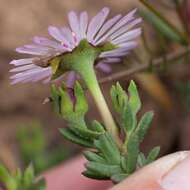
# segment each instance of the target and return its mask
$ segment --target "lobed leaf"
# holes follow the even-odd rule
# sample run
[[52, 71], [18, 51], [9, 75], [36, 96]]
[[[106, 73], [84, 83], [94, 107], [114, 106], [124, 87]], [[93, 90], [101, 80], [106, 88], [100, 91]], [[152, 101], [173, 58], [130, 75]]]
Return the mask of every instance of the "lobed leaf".
[[142, 166], [146, 165], [146, 159], [145, 155], [141, 152], [142, 153], [139, 153], [137, 162], [139, 167], [144, 167]]
[[93, 142], [94, 141], [90, 140], [84, 139], [79, 136], [78, 136], [72, 132], [69, 128], [61, 128], [60, 131], [63, 136], [68, 140], [69, 140], [74, 143], [81, 145], [81, 146], [90, 147], [90, 148], [94, 147]]
[[146, 164], [148, 164], [154, 161], [155, 161], [158, 156], [160, 152], [160, 147], [156, 146], [158, 147], [154, 147], [150, 152], [147, 157]]
[[142, 142], [147, 132], [150, 127], [151, 121], [152, 123], [153, 115], [154, 115], [153, 112], [150, 111], [150, 112], [145, 113], [141, 119], [135, 131], [135, 132], [138, 136], [139, 138], [139, 142]]
[[111, 165], [103, 164], [95, 162], [89, 162], [86, 164], [86, 168], [91, 171], [101, 175], [102, 176], [109, 177], [115, 174], [119, 173], [123, 172], [122, 171], [119, 165]]
[[107, 162], [107, 163], [112, 164], [120, 164], [120, 152], [112, 136], [107, 131], [106, 133], [100, 136], [99, 139], [94, 141], [94, 144], [97, 149], [102, 153]]
[[140, 100], [137, 88], [135, 82], [132, 80], [129, 85], [128, 89], [129, 95], [129, 104], [134, 115], [136, 115], [139, 110], [141, 107], [141, 100]]
[[88, 151], [86, 151], [83, 153], [87, 160], [100, 163], [106, 163], [105, 159], [103, 158], [99, 155], [97, 155], [99, 154], [94, 152]]
[[127, 174], [131, 174], [132, 173], [136, 170], [137, 162], [139, 151], [139, 139], [137, 134], [132, 134], [128, 140], [127, 145]]

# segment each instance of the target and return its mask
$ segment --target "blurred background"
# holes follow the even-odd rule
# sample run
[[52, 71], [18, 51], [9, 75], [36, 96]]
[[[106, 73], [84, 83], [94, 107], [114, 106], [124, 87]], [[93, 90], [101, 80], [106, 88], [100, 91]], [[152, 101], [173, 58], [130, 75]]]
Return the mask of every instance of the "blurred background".
[[[67, 14], [70, 10], [74, 10], [78, 11], [87, 10], [91, 16], [95, 15], [102, 7], [107, 6], [111, 8], [111, 15], [118, 13], [126, 14], [130, 10], [139, 6], [139, 14], [144, 17], [144, 23], [143, 25], [144, 33], [139, 41], [139, 48], [133, 52], [121, 63], [113, 66], [114, 73], [120, 73], [121, 71], [135, 69], [141, 71], [138, 67], [144, 65], [146, 72], [131, 72], [132, 74], [125, 74], [115, 79], [120, 81], [123, 87], [127, 88], [129, 79], [134, 79], [138, 84], [143, 104], [143, 108], [142, 113], [148, 110], [154, 110], [155, 116], [151, 129], [142, 147], [145, 152], [156, 145], [161, 145], [161, 152], [160, 156], [179, 150], [190, 149], [190, 120], [189, 116], [190, 106], [190, 79], [189, 50], [190, 34], [189, 30], [190, 20], [190, 2], [187, 0], [154, 0], [146, 1], [158, 11], [159, 9], [159, 15], [148, 6], [137, 0], [77, 0], [73, 1], [63, 0], [35, 0], [31, 1], [19, 0], [0, 0], [0, 162], [4, 163], [11, 171], [18, 167], [24, 168], [32, 161], [38, 173], [56, 165], [65, 160], [72, 157], [81, 151], [81, 148], [64, 140], [57, 129], [65, 126], [64, 121], [54, 114], [50, 104], [42, 104], [45, 98], [49, 96], [50, 90], [49, 86], [38, 83], [21, 85], [10, 85], [9, 61], [19, 58], [19, 55], [15, 53], [14, 48], [31, 42], [34, 35], [47, 36], [47, 29], [49, 25], [62, 26], [67, 24]], [[99, 77], [102, 82], [102, 86], [108, 102], [110, 103], [109, 94], [109, 89], [115, 80], [111, 81], [106, 79], [107, 75], [99, 73]], [[90, 105], [89, 118], [93, 118], [100, 119], [92, 100], [88, 94]]]

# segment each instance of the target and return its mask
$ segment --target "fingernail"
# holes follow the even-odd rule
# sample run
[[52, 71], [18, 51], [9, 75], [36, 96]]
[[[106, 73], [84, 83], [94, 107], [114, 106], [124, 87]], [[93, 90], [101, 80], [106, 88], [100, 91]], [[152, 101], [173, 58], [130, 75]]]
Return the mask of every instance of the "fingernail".
[[184, 160], [173, 167], [167, 174], [163, 176], [160, 183], [161, 187], [165, 190], [190, 190], [190, 156], [184, 159]]

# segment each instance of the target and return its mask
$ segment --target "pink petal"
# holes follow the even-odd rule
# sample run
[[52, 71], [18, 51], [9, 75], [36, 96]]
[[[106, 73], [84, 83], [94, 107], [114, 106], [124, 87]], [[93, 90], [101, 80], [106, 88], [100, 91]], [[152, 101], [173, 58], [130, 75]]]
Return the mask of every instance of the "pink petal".
[[137, 29], [132, 30], [126, 33], [112, 41], [113, 44], [118, 45], [121, 43], [128, 42], [126, 41], [132, 40], [139, 36], [140, 36], [140, 35], [142, 32], [141, 28], [137, 28]]
[[121, 59], [119, 58], [108, 58], [103, 61], [106, 63], [116, 63], [121, 61]]
[[29, 64], [33, 62], [34, 59], [35, 61], [35, 58], [28, 58], [24, 59], [20, 59], [11, 61], [10, 64], [12, 64], [16, 66], [19, 66]]
[[34, 49], [23, 47], [19, 47], [21, 48], [16, 48], [16, 51], [19, 53], [29, 54], [36, 55], [42, 55], [47, 54], [47, 51], [43, 50], [45, 51], [38, 49]]
[[12, 84], [15, 84], [21, 82], [23, 83], [27, 82], [32, 81], [34, 82], [42, 79], [51, 75], [51, 68], [45, 68], [47, 69], [43, 69], [33, 70], [29, 72], [25, 72], [17, 74], [11, 77], [12, 80], [13, 78]]
[[67, 79], [67, 84], [66, 82], [67, 86], [67, 87], [72, 88], [73, 88], [75, 82], [77, 77], [75, 72], [73, 71], [71, 72], [70, 72]]
[[136, 25], [142, 22], [142, 18], [140, 18], [133, 20], [133, 21], [121, 28], [116, 32], [111, 35], [110, 38], [112, 40], [125, 33], [131, 29]]
[[50, 82], [51, 81], [51, 77], [49, 77], [42, 82], [45, 84], [46, 84]]
[[30, 74], [34, 75], [33, 74], [42, 72], [45, 70], [42, 68], [37, 66], [35, 69], [29, 70], [24, 72], [18, 73], [10, 77], [12, 79], [20, 78], [27, 75], [32, 75]]
[[105, 34], [105, 32], [106, 32], [120, 19], [122, 15], [118, 15], [114, 17], [113, 18], [108, 20], [102, 27], [95, 38], [93, 42], [94, 44], [95, 45], [99, 45], [95, 42], [97, 42], [101, 36]]
[[87, 12], [82, 12], [80, 15], [80, 29], [81, 39], [86, 38], [87, 33], [86, 35], [87, 32], [88, 22], [88, 16]]
[[136, 43], [138, 42], [130, 41], [128, 42], [127, 42], [119, 44], [120, 47], [123, 47], [127, 49], [127, 51], [128, 51], [137, 47], [138, 44]]
[[101, 62], [97, 64], [96, 68], [97, 68], [105, 73], [110, 73], [112, 71], [111, 67], [107, 64], [103, 62]]
[[50, 26], [48, 29], [50, 35], [57, 40], [63, 43], [62, 45], [67, 49], [70, 50], [72, 50], [68, 47], [66, 46], [69, 46], [69, 42], [67, 40], [64, 36], [61, 30], [62, 29], [60, 29], [56, 27]]
[[75, 42], [73, 37], [72, 32], [69, 28], [65, 27], [61, 28], [61, 30], [64, 36], [68, 43], [67, 43], [70, 48], [73, 49], [75, 46]]
[[109, 13], [109, 8], [106, 7], [104, 8], [94, 17], [92, 19], [90, 22], [87, 33], [87, 39], [90, 41], [88, 42], [92, 42], [92, 41], [94, 37], [97, 33], [104, 23]]
[[99, 39], [96, 43], [97, 44], [101, 43], [106, 40], [106, 39], [110, 37], [110, 35], [111, 35], [123, 26], [129, 22], [134, 19], [134, 15], [136, 11], [136, 9], [132, 11], [125, 16], [121, 19], [120, 19], [118, 23], [117, 23], [103, 36], [101, 36], [103, 37]]
[[18, 67], [15, 68], [10, 70], [10, 72], [18, 72], [27, 70], [32, 69], [36, 67], [36, 65], [32, 64], [28, 64], [30, 65], [26, 65]]
[[55, 41], [47, 39], [48, 38], [41, 37], [37, 37], [37, 36], [33, 38], [34, 43], [44, 46], [53, 47], [51, 48], [60, 49], [64, 49], [64, 47], [60, 44]]
[[29, 45], [24, 45], [23, 47], [33, 50], [42, 51], [46, 51], [46, 52], [51, 50], [52, 49], [46, 46], [42, 46], [37, 44], [27, 44]]
[[128, 55], [127, 54], [129, 48], [128, 47], [126, 48], [118, 48], [118, 49], [106, 52], [105, 52], [99, 55], [101, 56], [98, 57], [102, 58], [117, 57]]
[[72, 12], [69, 12], [68, 17], [70, 26], [72, 30], [75, 34], [77, 37], [77, 39], [80, 39], [80, 31], [79, 20], [77, 15], [74, 11], [70, 11]]

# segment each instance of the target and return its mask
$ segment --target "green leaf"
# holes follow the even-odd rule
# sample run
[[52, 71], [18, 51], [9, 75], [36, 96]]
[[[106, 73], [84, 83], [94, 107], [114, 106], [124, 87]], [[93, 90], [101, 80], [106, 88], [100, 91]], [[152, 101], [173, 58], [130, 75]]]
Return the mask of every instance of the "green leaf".
[[60, 110], [61, 112], [60, 107], [60, 97], [59, 92], [54, 84], [53, 86], [52, 84], [51, 89], [51, 98], [53, 103], [53, 107], [55, 112], [60, 114]]
[[76, 112], [82, 114], [80, 115], [84, 115], [88, 110], [88, 106], [84, 92], [79, 82], [76, 82], [74, 88], [74, 93], [76, 98], [75, 111]]
[[147, 164], [148, 164], [154, 161], [155, 161], [158, 156], [160, 152], [160, 147], [156, 146], [158, 147], [154, 147], [150, 152], [147, 157], [146, 165]]
[[104, 133], [105, 131], [104, 127], [97, 121], [95, 119], [92, 123], [92, 127], [91, 125], [92, 130], [95, 130], [93, 131]]
[[137, 160], [139, 152], [139, 139], [137, 134], [132, 134], [128, 140], [127, 145], [127, 173], [129, 174], [133, 173], [136, 169], [137, 164]]
[[135, 133], [137, 133], [139, 138], [139, 142], [142, 142], [147, 132], [150, 127], [151, 121], [152, 123], [153, 115], [154, 115], [152, 111], [145, 113], [141, 119], [135, 131]]
[[104, 133], [98, 132], [97, 132], [90, 130], [86, 128], [74, 127], [71, 126], [70, 129], [72, 132], [81, 137], [85, 139], [89, 139], [93, 140], [91, 139], [96, 139], [101, 135]]
[[128, 86], [129, 98], [129, 104], [134, 115], [136, 115], [136, 114], [139, 110], [141, 107], [141, 100], [140, 100], [137, 88], [135, 82], [132, 80], [130, 83], [129, 88]]
[[137, 163], [138, 161], [138, 166], [141, 167], [145, 166], [146, 164], [146, 159], [145, 155], [141, 152], [141, 154], [140, 152], [138, 156], [138, 160]]
[[88, 151], [86, 151], [83, 153], [87, 160], [100, 163], [106, 163], [105, 159], [98, 155], [99, 154], [94, 152]]
[[121, 114], [123, 111], [127, 103], [127, 95], [126, 93], [122, 88], [118, 82], [115, 86], [113, 85], [111, 89], [111, 95], [113, 106], [116, 112]]
[[127, 158], [123, 156], [121, 156], [121, 163], [120, 164], [122, 169], [126, 172], [127, 172]]
[[115, 174], [120, 173], [122, 172], [120, 167], [117, 165], [108, 165], [95, 162], [88, 162], [86, 165], [86, 167], [88, 170], [96, 172], [96, 173], [106, 177], [109, 177]]
[[128, 177], [130, 175], [123, 173], [119, 173], [121, 174], [116, 174], [112, 176], [111, 177], [111, 178], [114, 183], [119, 183]]
[[101, 173], [96, 173], [96, 172], [89, 170], [87, 170], [81, 173], [86, 177], [93, 179], [94, 179], [98, 180], [96, 179], [101, 180], [107, 180], [111, 178], [106, 176], [99, 174]]
[[68, 94], [64, 89], [60, 88], [59, 91], [61, 99], [61, 106], [60, 104], [61, 110], [61, 114], [66, 120], [70, 120], [70, 115], [73, 115], [74, 111], [73, 101], [72, 103], [71, 99]]
[[106, 133], [102, 135], [101, 135], [99, 139], [94, 141], [94, 144], [97, 149], [102, 153], [105, 158], [107, 162], [107, 163], [114, 164], [120, 164], [120, 152], [116, 144], [111, 135], [112, 134]]
[[26, 188], [30, 187], [30, 186], [33, 182], [35, 177], [34, 174], [34, 169], [32, 165], [28, 165], [30, 166], [25, 170], [23, 177], [23, 184], [24, 182], [23, 186]]
[[13, 177], [10, 175], [8, 170], [2, 165], [0, 165], [0, 179], [4, 185], [5, 185], [8, 190], [17, 190], [17, 184]]
[[123, 114], [123, 126], [128, 136], [129, 134], [130, 136], [130, 132], [133, 131], [134, 127], [135, 129], [136, 123], [136, 118], [133, 112], [132, 111], [131, 107], [128, 103]]
[[89, 140], [84, 139], [80, 137], [75, 134], [68, 128], [63, 128], [59, 129], [62, 135], [68, 140], [69, 140], [74, 143], [81, 145], [85, 147], [92, 147], [90, 148], [94, 147], [93, 144], [93, 142]]

